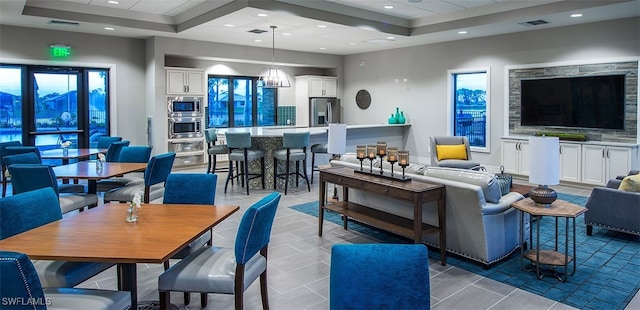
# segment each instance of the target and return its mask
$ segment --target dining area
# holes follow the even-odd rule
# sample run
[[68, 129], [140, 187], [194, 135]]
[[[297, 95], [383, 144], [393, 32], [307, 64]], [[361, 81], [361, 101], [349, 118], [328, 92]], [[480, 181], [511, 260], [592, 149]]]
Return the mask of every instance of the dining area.
[[[0, 275], [3, 283], [14, 282], [19, 279], [9, 277], [31, 272], [31, 281], [24, 282], [23, 290], [1, 285], [3, 301], [19, 305], [26, 301], [46, 304], [49, 308], [73, 308], [79, 305], [95, 305], [94, 309], [121, 309], [143, 307], [171, 308], [169, 301], [162, 307], [156, 300], [139, 303], [137, 271], [139, 265], [159, 264], [169, 268], [171, 259], [183, 259], [204, 246], [212, 246], [211, 230], [240, 209], [239, 204], [219, 205], [215, 203], [217, 175], [205, 173], [172, 173], [175, 154], [170, 152], [151, 156], [151, 147], [121, 145], [118, 156], [104, 156], [114, 151], [113, 144], [122, 144], [121, 138], [103, 148], [40, 151], [34, 147], [21, 153], [6, 155], [7, 146], [0, 144], [4, 189], [8, 192], [0, 201]], [[88, 289], [76, 287], [91, 277], [114, 277], [116, 284], [112, 289]], [[70, 200], [67, 196], [84, 197], [72, 199], [76, 206], [72, 208], [62, 206]], [[62, 165], [43, 163], [43, 159], [61, 159]], [[60, 192], [64, 185], [76, 187], [73, 192]], [[44, 294], [42, 299], [34, 299], [32, 292]]]

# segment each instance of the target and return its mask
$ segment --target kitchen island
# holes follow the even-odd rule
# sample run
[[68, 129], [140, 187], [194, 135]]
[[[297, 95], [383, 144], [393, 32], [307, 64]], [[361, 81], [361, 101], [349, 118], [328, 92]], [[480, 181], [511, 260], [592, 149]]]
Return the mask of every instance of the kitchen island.
[[[247, 127], [221, 128], [216, 131], [222, 141], [225, 132], [250, 132], [252, 139], [252, 148], [265, 151], [265, 188], [270, 189], [275, 189], [273, 179], [273, 154], [275, 150], [282, 148], [282, 137], [285, 132], [310, 132], [310, 145], [307, 149], [308, 154], [307, 169], [310, 178], [311, 169], [310, 164], [310, 146], [317, 143], [327, 143], [328, 137], [328, 127], [306, 127], [284, 126], [272, 126], [268, 127]], [[405, 130], [410, 129], [410, 124], [367, 124], [365, 125], [347, 125], [347, 139], [346, 152], [355, 152], [355, 146], [359, 144], [374, 144], [378, 141], [386, 141], [389, 146], [398, 146], [400, 149], [404, 147]], [[328, 163], [330, 155], [320, 154], [316, 156], [316, 164]], [[249, 168], [252, 173], [259, 172], [260, 164], [257, 160], [249, 163]], [[250, 181], [250, 188], [263, 188], [259, 178]], [[278, 179], [278, 189], [284, 188], [284, 179]], [[295, 187], [295, 178], [290, 178], [289, 183], [290, 188]], [[284, 173], [285, 165], [279, 165], [279, 173]], [[290, 168], [295, 169], [294, 165]]]

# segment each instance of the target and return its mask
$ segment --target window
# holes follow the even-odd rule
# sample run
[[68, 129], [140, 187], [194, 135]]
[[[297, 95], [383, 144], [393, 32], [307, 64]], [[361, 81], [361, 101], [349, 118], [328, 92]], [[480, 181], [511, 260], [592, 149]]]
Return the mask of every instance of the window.
[[210, 75], [208, 78], [208, 103], [206, 117], [207, 128], [271, 126], [276, 125], [276, 119], [277, 93], [276, 89], [259, 87], [258, 77], [242, 77], [220, 76]]
[[42, 150], [57, 148], [62, 141], [71, 141], [74, 147], [96, 147], [98, 136], [109, 135], [108, 120], [109, 102], [108, 79], [109, 69], [56, 67], [25, 65], [0, 65], [0, 142], [16, 140], [26, 145], [36, 145]]
[[449, 70], [448, 73], [449, 78], [448, 121], [449, 134], [456, 136], [466, 136], [469, 140], [472, 151], [490, 152], [488, 137], [489, 137], [489, 114], [490, 104], [489, 87], [490, 73], [488, 68], [480, 69]]

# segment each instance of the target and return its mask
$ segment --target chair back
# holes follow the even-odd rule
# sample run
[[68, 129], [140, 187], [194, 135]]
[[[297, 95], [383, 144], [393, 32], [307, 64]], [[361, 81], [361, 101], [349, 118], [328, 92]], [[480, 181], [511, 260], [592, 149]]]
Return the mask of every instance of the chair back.
[[[4, 239], [23, 232], [61, 219], [62, 215], [58, 197], [52, 189], [48, 187], [0, 198], [0, 240]], [[1, 288], [7, 285], [0, 285]], [[11, 283], [2, 281], [1, 283]], [[3, 272], [0, 272], [1, 277]]]
[[169, 174], [165, 183], [165, 188], [163, 200], [163, 204], [215, 204], [215, 199], [217, 180], [217, 174], [176, 174], [172, 173]]
[[36, 153], [32, 152], [20, 154], [13, 155], [9, 155], [4, 158], [4, 162], [6, 166], [9, 166], [13, 164], [42, 164], [41, 158], [38, 157]]
[[122, 137], [116, 136], [100, 136], [97, 141], [97, 148], [100, 149], [106, 149], [114, 142], [122, 141]]
[[49, 187], [53, 189], [56, 194], [59, 194], [59, 190], [56, 176], [51, 166], [44, 164], [13, 164], [8, 167], [9, 172], [12, 177], [13, 190], [14, 194], [28, 192], [37, 189]]
[[0, 165], [4, 166], [3, 158], [5, 157], [5, 148], [9, 146], [22, 146], [22, 143], [19, 141], [11, 141], [7, 142], [1, 142], [0, 145]]
[[217, 141], [217, 132], [216, 128], [208, 128], [204, 130], [205, 138], [207, 145], [211, 146], [211, 145]]
[[155, 184], [165, 182], [172, 169], [176, 154], [172, 152], [167, 152], [169, 153], [160, 154], [152, 157], [149, 161], [144, 173], [144, 183], [147, 188]]
[[122, 148], [129, 146], [130, 142], [130, 141], [126, 140], [124, 141], [120, 141], [112, 142], [109, 146], [106, 153], [105, 157], [105, 161], [108, 162], [116, 162], [120, 159], [119, 158]]
[[238, 149], [250, 148], [251, 146], [251, 135], [249, 132], [233, 133], [226, 132], [225, 135], [226, 139], [226, 143], [229, 149]]
[[[22, 253], [6, 251], [0, 251], [0, 281], [4, 284], [0, 286], [0, 295], [5, 303], [5, 298], [20, 300], [23, 302], [20, 309], [47, 310], [47, 305], [43, 289], [36, 270], [28, 256]], [[31, 302], [27, 308], [27, 302]]]
[[152, 148], [148, 146], [126, 146], [121, 149], [119, 157], [117, 161], [119, 162], [136, 163], [147, 163], [150, 159]]
[[310, 133], [308, 132], [303, 132], [289, 133], [285, 132], [283, 135], [283, 148], [297, 148], [301, 149], [305, 148], [309, 145]]
[[34, 146], [7, 146], [4, 151], [4, 156], [6, 157], [7, 156], [20, 154], [29, 153], [34, 153], [39, 157], [37, 158], [41, 158], [40, 152], [38, 148]]
[[336, 244], [332, 247], [331, 254], [329, 296], [329, 309], [430, 309], [430, 291], [428, 249], [424, 244]]
[[270, 240], [271, 230], [281, 195], [280, 193], [275, 192], [266, 196], [247, 209], [242, 218], [237, 232], [234, 250], [237, 264], [244, 264], [263, 248], [267, 246]]
[[431, 152], [432, 164], [436, 164], [438, 162], [437, 145], [458, 145], [463, 144], [466, 146], [466, 150], [467, 160], [472, 160], [471, 155], [469, 139], [465, 136], [430, 136]]

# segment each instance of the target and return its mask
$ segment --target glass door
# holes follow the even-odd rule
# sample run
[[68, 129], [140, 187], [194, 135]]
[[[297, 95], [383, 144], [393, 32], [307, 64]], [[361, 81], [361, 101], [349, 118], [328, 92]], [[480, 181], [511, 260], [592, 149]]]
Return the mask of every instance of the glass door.
[[30, 93], [32, 105], [27, 106], [32, 112], [27, 114], [34, 117], [29, 120], [28, 141], [43, 150], [59, 148], [61, 143], [68, 141], [72, 143], [71, 148], [86, 147], [84, 141], [88, 140], [85, 136], [86, 132], [77, 125], [84, 122], [83, 104], [79, 104], [79, 93], [82, 76], [80, 72], [72, 70], [33, 69], [29, 71], [28, 78], [31, 89]]

